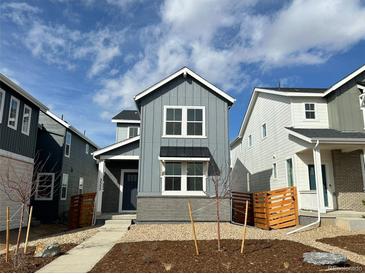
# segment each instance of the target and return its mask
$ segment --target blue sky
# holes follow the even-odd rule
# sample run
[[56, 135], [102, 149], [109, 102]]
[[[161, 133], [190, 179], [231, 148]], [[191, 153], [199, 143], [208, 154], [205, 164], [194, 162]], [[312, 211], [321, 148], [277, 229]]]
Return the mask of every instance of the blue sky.
[[86, 134], [102, 147], [114, 142], [115, 136], [114, 125], [110, 121], [113, 115], [126, 108], [134, 108], [133, 96], [137, 93], [184, 66], [188, 66], [203, 77], [234, 96], [238, 100], [230, 112], [230, 139], [236, 136], [254, 86], [277, 86], [279, 82], [286, 87], [327, 87], [365, 63], [365, 1], [348, 0], [266, 1], [248, 0], [244, 1], [228, 0], [171, 0], [161, 1], [133, 0], [38, 0], [32, 1], [0, 1], [0, 72], [8, 76], [48, 106], [56, 114], [61, 115], [81, 131], [86, 130]]

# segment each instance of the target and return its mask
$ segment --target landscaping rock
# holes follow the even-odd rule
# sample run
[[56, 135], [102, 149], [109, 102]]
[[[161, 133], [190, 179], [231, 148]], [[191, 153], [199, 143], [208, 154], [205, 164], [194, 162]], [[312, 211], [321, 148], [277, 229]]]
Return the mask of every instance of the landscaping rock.
[[304, 262], [317, 265], [344, 265], [347, 261], [347, 257], [340, 254], [338, 254], [323, 252], [307, 252], [303, 254], [303, 256]]
[[34, 257], [53, 257], [59, 255], [61, 252], [60, 246], [58, 243], [48, 244], [50, 245], [45, 245], [41, 243], [36, 246], [36, 251], [35, 249]]

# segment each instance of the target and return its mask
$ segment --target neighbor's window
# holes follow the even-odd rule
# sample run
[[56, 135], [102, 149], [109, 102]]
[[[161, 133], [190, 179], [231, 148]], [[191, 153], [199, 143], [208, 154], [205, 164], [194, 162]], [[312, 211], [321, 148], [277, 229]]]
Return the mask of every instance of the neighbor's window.
[[139, 129], [138, 127], [129, 127], [128, 130], [129, 138], [131, 138], [135, 137], [139, 135], [138, 133]]
[[262, 138], [265, 138], [267, 135], [267, 127], [265, 122], [261, 127], [261, 134]]
[[276, 179], [277, 177], [277, 165], [275, 162], [273, 165], [273, 169], [272, 167], [273, 171], [273, 178]]
[[166, 135], [181, 135], [182, 133], [182, 109], [178, 108], [167, 108], [166, 111], [166, 120], [165, 127], [166, 127], [165, 131]]
[[71, 148], [71, 144], [72, 136], [70, 132], [67, 132], [66, 135], [65, 150], [65, 155], [66, 157], [70, 157]]
[[197, 136], [201, 136], [203, 132], [203, 110], [201, 109], [187, 109], [187, 135], [192, 135], [192, 136], [196, 135]]
[[9, 112], [8, 127], [9, 127], [16, 130], [17, 128], [19, 111], [20, 101], [14, 97], [12, 96], [11, 98]]
[[252, 147], [253, 143], [253, 139], [252, 135], [249, 135], [248, 138], [248, 146], [251, 147]]
[[306, 103], [305, 106], [305, 118], [308, 119], [315, 119], [315, 104], [313, 103]]
[[52, 200], [53, 198], [54, 180], [55, 176], [54, 173], [38, 173], [37, 178], [36, 190], [35, 197], [36, 200]]
[[22, 123], [22, 128], [21, 132], [24, 134], [29, 135], [31, 122], [31, 116], [32, 110], [29, 106], [25, 105], [24, 106], [23, 116]]
[[84, 179], [85, 178], [81, 177], [79, 179], [79, 194], [83, 194], [84, 183]]
[[181, 174], [182, 176], [181, 168], [182, 164], [178, 162], [166, 162], [165, 165], [165, 191], [180, 191], [181, 189]]
[[63, 174], [61, 187], [60, 200], [66, 200], [67, 198], [68, 183], [69, 175], [67, 174]]
[[204, 175], [203, 170], [203, 163], [201, 162], [187, 162], [187, 190], [190, 191], [203, 191], [203, 179]]
[[5, 91], [1, 89], [0, 90], [0, 123], [2, 123], [3, 111], [4, 111], [5, 95]]
[[88, 154], [89, 154], [89, 145], [87, 142], [85, 145], [85, 153]]

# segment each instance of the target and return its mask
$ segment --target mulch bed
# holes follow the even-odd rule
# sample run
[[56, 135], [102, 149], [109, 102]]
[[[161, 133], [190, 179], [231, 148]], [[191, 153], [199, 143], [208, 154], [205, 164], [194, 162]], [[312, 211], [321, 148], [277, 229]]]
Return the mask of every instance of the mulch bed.
[[360, 234], [356, 235], [344, 236], [339, 236], [331, 238], [324, 238], [317, 240], [317, 241], [321, 242], [347, 250], [361, 255], [365, 255], [365, 234]]
[[[21, 248], [19, 252], [19, 257], [18, 261], [20, 262], [17, 267], [15, 267], [13, 261], [5, 262], [5, 254], [0, 256], [0, 272], [11, 273], [17, 272], [18, 273], [31, 273], [35, 272], [58, 257], [38, 258], [33, 257], [34, 252], [36, 247], [28, 247], [27, 254], [23, 254], [23, 249]], [[65, 253], [77, 245], [75, 244], [65, 244], [60, 246], [62, 252], [59, 256]], [[13, 258], [13, 252], [11, 252], [11, 258]]]
[[[196, 257], [193, 241], [168, 241], [120, 243], [114, 246], [95, 266], [90, 272], [317, 272], [328, 270], [328, 266], [317, 266], [305, 263], [302, 257], [304, 252], [315, 251], [316, 249], [296, 242], [281, 240], [247, 240], [245, 244], [244, 254], [240, 254], [240, 240], [222, 240], [223, 251], [217, 251], [217, 241], [209, 240], [211, 241], [199, 241], [200, 255]], [[362, 271], [360, 267], [356, 268], [357, 264], [350, 262], [345, 267], [355, 267], [350, 269], [351, 272]], [[341, 267], [341, 272], [346, 271], [346, 268]]]

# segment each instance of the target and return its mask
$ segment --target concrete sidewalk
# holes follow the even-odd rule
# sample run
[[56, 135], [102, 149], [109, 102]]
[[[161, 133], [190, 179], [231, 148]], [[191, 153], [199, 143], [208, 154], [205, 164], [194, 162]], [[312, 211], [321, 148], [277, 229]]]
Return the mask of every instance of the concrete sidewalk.
[[85, 273], [91, 270], [104, 256], [115, 244], [121, 241], [121, 239], [128, 230], [131, 223], [129, 219], [124, 221], [118, 221], [118, 224], [114, 223], [107, 223], [101, 227], [99, 232], [84, 242], [72, 249], [66, 254], [59, 257], [38, 271], [38, 273], [70, 273], [74, 272], [79, 273]]

